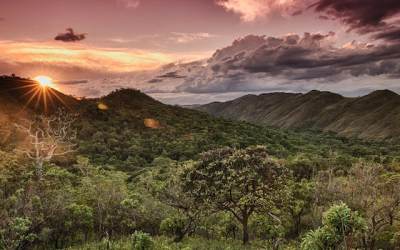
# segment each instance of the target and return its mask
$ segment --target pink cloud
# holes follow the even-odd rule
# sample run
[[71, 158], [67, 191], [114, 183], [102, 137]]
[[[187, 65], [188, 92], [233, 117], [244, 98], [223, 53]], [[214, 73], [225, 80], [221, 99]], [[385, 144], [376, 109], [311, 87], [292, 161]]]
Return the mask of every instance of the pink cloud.
[[127, 8], [134, 8], [132, 9], [139, 7], [140, 3], [140, 1], [138, 0], [117, 0], [117, 2]]
[[216, 0], [216, 4], [223, 7], [228, 11], [238, 14], [242, 20], [246, 22], [250, 22], [255, 20], [259, 18], [266, 17], [273, 14], [278, 13], [283, 16], [287, 15], [291, 15], [295, 14], [299, 12], [299, 7], [304, 5], [306, 1], [286, 0]]

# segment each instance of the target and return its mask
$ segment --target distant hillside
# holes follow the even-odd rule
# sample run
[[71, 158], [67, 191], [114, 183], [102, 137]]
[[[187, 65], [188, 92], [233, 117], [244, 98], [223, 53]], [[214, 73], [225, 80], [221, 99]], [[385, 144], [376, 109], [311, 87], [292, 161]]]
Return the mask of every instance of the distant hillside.
[[217, 102], [195, 107], [198, 110], [204, 111], [215, 116], [237, 120], [241, 120], [259, 124], [264, 124], [284, 128], [304, 128], [335, 132], [341, 135], [349, 137], [358, 137], [368, 139], [379, 139], [400, 138], [400, 96], [392, 91], [386, 90], [381, 90], [373, 92], [366, 96], [355, 98], [349, 98], [336, 94], [328, 92], [314, 91], [304, 94], [280, 93], [273, 93], [257, 95], [249, 95], [227, 102]]
[[[202, 152], [212, 149], [227, 146], [241, 148], [253, 145], [266, 145], [271, 155], [283, 158], [293, 156], [299, 153], [318, 155], [325, 158], [331, 156], [333, 150], [341, 156], [373, 158], [390, 153], [393, 157], [398, 155], [398, 147], [394, 144], [385, 143], [384, 148], [380, 142], [366, 143], [359, 140], [351, 140], [339, 137], [331, 133], [324, 134], [305, 131], [300, 133], [283, 129], [279, 129], [243, 122], [217, 118], [203, 112], [164, 104], [137, 90], [129, 89], [123, 89], [117, 90], [104, 97], [78, 100], [54, 90], [47, 89], [51, 92], [53, 102], [48, 102], [46, 109], [48, 114], [61, 106], [77, 114], [78, 119], [74, 124], [78, 133], [77, 142], [79, 146], [77, 154], [87, 157], [95, 164], [109, 168], [116, 168], [136, 175], [149, 166], [153, 166], [154, 162], [169, 159], [180, 161], [195, 159]], [[33, 80], [13, 79], [0, 79], [0, 118], [5, 118], [0, 121], [0, 150], [12, 150], [14, 144], [19, 143], [16, 139], [13, 123], [23, 118], [32, 118], [34, 114], [43, 114], [45, 109], [42, 99], [34, 98], [29, 103], [30, 90], [35, 90], [38, 86]], [[307, 95], [316, 96], [314, 101], [303, 105], [313, 106], [313, 102], [319, 103], [316, 107], [322, 106], [327, 102], [331, 103], [344, 98], [337, 95], [326, 93], [312, 92]], [[271, 94], [270, 105], [279, 100], [293, 98], [293, 106], [300, 105], [299, 95], [289, 94]], [[298, 116], [311, 116], [319, 110], [310, 110]], [[240, 100], [252, 99], [257, 100], [257, 96], [247, 96]], [[281, 108], [284, 112], [291, 113], [290, 109]], [[367, 100], [372, 107], [377, 104]], [[252, 112], [251, 106], [247, 112]]]
[[78, 119], [74, 124], [78, 133], [77, 142], [79, 146], [78, 153], [89, 158], [93, 162], [100, 165], [111, 166], [130, 172], [136, 172], [149, 165], [158, 157], [167, 157], [174, 160], [182, 160], [193, 159], [200, 153], [207, 150], [223, 146], [242, 147], [257, 144], [268, 144], [272, 155], [286, 155], [289, 151], [282, 146], [287, 144], [284, 133], [279, 131], [241, 122], [233, 122], [213, 117], [203, 112], [164, 104], [137, 90], [129, 89], [116, 90], [105, 97], [79, 100], [50, 88], [42, 89], [35, 81], [14, 77], [0, 77], [0, 149], [12, 150], [13, 145], [18, 144], [14, 123], [23, 122], [20, 120], [33, 118], [35, 114], [51, 114], [55, 109], [62, 108], [77, 114]]

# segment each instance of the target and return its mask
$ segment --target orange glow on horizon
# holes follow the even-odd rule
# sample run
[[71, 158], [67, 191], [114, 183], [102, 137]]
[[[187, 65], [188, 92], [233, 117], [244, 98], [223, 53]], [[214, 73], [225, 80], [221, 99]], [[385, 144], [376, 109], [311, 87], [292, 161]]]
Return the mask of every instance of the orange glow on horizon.
[[[135, 49], [119, 48], [110, 48], [98, 47], [80, 44], [70, 44], [62, 46], [56, 43], [48, 42], [24, 42], [0, 41], [0, 49], [2, 53], [1, 57], [5, 60], [15, 63], [27, 64], [38, 63], [45, 66], [57, 65], [61, 67], [75, 67], [83, 69], [87, 69], [93, 71], [105, 71], [115, 73], [122, 73], [146, 70], [152, 70], [164, 65], [178, 60], [182, 57], [177, 54], [172, 54], [155, 51], [151, 51]], [[188, 57], [188, 61], [206, 57], [198, 54]]]

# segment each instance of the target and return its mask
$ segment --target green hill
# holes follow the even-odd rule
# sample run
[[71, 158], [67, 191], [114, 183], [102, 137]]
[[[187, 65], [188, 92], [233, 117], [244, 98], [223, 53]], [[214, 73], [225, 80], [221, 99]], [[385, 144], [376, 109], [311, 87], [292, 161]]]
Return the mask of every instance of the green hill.
[[[40, 99], [25, 99], [30, 90], [38, 87], [34, 81], [15, 78], [0, 79], [0, 117], [4, 117], [0, 130], [0, 249], [130, 249], [138, 242], [154, 242], [154, 249], [272, 249], [276, 242], [282, 242], [282, 248], [298, 249], [300, 242], [313, 240], [311, 233], [324, 232], [330, 240], [332, 231], [321, 217], [323, 211], [349, 211], [343, 200], [355, 212], [350, 215], [363, 215], [371, 226], [379, 215], [385, 226], [376, 234], [373, 228], [367, 227], [366, 238], [371, 235], [380, 249], [395, 249], [398, 224], [397, 219], [392, 225], [390, 220], [398, 217], [399, 199], [397, 190], [399, 186], [400, 146], [391, 141], [369, 141], [341, 137], [329, 132], [323, 133], [307, 130], [280, 129], [241, 121], [235, 121], [214, 117], [204, 112], [164, 104], [137, 90], [121, 89], [100, 98], [79, 100], [47, 88], [48, 93], [57, 93], [59, 102], [48, 102], [46, 106]], [[310, 92], [307, 97], [313, 101], [301, 103], [296, 97], [292, 101], [307, 107], [323, 106], [344, 98], [330, 93]], [[64, 129], [73, 137], [63, 137], [63, 132], [57, 133], [57, 124], [49, 127], [46, 118], [59, 119], [55, 110], [64, 108], [63, 117], [76, 117], [71, 127]], [[248, 221], [241, 220], [228, 210], [224, 204], [229, 204], [242, 214], [250, 209], [237, 210], [236, 199], [239, 206], [257, 206]], [[32, 119], [38, 138], [16, 129], [15, 123], [22, 123], [24, 119]], [[242, 246], [238, 240], [244, 229], [247, 224], [251, 243], [249, 247]], [[60, 153], [72, 144], [78, 146], [66, 154], [50, 154], [55, 141]], [[284, 98], [291, 98], [292, 94], [274, 94], [274, 101]], [[304, 111], [299, 117], [311, 117], [318, 109]], [[359, 103], [360, 108], [367, 104], [376, 107], [370, 98]], [[375, 92], [379, 99], [389, 94], [385, 92]], [[253, 95], [242, 99], [259, 99]], [[282, 107], [282, 112], [292, 112]], [[218, 205], [220, 198], [224, 206]]]
[[[1, 89], [0, 98], [0, 115], [3, 129], [6, 128], [8, 140], [3, 139], [3, 145], [10, 147], [13, 136], [13, 123], [36, 115], [54, 112], [59, 107], [78, 114], [78, 118], [74, 125], [78, 132], [79, 153], [90, 158], [94, 163], [136, 173], [152, 163], [156, 158], [161, 156], [180, 161], [195, 159], [202, 152], [223, 146], [242, 148], [252, 145], [266, 145], [271, 155], [284, 158], [300, 153], [316, 155], [323, 157], [334, 151], [346, 156], [373, 158], [381, 155], [392, 156], [396, 155], [396, 145], [367, 142], [339, 137], [332, 133], [319, 133], [308, 131], [298, 132], [238, 121], [231, 121], [211, 116], [203, 112], [164, 104], [137, 90], [129, 89], [120, 89], [100, 98], [78, 100], [54, 90], [48, 90], [54, 101], [44, 105], [42, 98], [34, 97], [30, 103], [27, 98], [32, 88], [37, 88], [37, 84], [30, 80], [15, 78], [2, 78], [0, 82]], [[229, 103], [213, 104], [201, 107], [216, 107], [216, 114], [224, 112], [224, 117], [231, 118], [235, 113], [243, 115], [239, 119], [257, 122], [266, 118], [275, 120], [273, 124], [284, 128], [297, 127], [296, 121], [302, 120], [304, 124], [329, 124], [335, 117], [323, 117], [323, 110], [344, 100], [354, 107], [358, 105], [360, 110], [366, 105], [360, 100], [356, 102], [331, 93], [314, 91], [306, 95], [278, 93], [255, 96], [249, 95]], [[261, 113], [267, 107], [270, 112], [266, 117], [251, 115]], [[286, 102], [279, 109], [275, 110], [276, 102]], [[298, 107], [297, 111], [290, 108]], [[384, 91], [381, 95], [388, 95]], [[365, 100], [366, 104], [372, 100]], [[375, 107], [373, 102], [370, 107]]]

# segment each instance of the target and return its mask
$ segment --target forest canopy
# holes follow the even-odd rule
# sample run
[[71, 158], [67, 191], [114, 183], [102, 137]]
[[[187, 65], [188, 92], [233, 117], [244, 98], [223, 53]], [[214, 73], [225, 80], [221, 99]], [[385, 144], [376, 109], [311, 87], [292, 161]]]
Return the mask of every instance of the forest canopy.
[[[77, 109], [60, 111], [49, 115], [31, 113], [31, 124], [19, 119], [3, 125], [0, 155], [0, 249], [146, 249], [368, 249], [395, 249], [400, 243], [399, 205], [400, 171], [399, 145], [394, 142], [365, 141], [340, 137], [332, 133], [300, 130], [286, 130], [214, 118], [201, 112], [162, 104], [135, 90], [119, 90], [99, 100], [82, 100]], [[99, 109], [99, 102], [108, 107]]]

